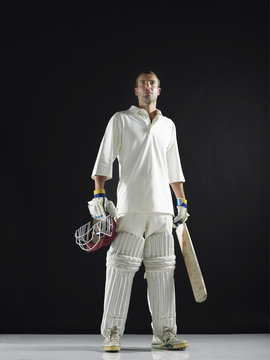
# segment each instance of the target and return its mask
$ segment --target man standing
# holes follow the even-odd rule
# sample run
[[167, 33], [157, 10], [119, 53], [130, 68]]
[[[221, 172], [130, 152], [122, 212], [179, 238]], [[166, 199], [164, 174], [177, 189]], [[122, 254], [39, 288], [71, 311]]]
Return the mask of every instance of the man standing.
[[[185, 197], [183, 186], [184, 179], [178, 149], [175, 126], [172, 120], [162, 115], [161, 111], [156, 108], [157, 99], [161, 92], [160, 81], [155, 73], [151, 71], [145, 71], [136, 78], [135, 94], [138, 98], [138, 107], [132, 105], [129, 110], [117, 112], [110, 120], [101, 143], [92, 174], [95, 184], [94, 199], [88, 203], [91, 215], [95, 218], [101, 218], [107, 214], [106, 208], [107, 200], [104, 187], [105, 181], [112, 178], [112, 165], [117, 156], [119, 164], [119, 181], [117, 191], [117, 201], [118, 217], [116, 222], [117, 234], [107, 253], [107, 263], [103, 318], [101, 326], [101, 333], [104, 337], [104, 351], [120, 351], [120, 338], [123, 334], [130, 300], [133, 279], [143, 260], [146, 274], [148, 303], [152, 318], [153, 337], [152, 348], [175, 350], [187, 348], [188, 343], [176, 337], [177, 330], [176, 319], [174, 275], [175, 264], [174, 241], [172, 234], [172, 228], [173, 222], [178, 224], [187, 221], [187, 201]], [[177, 200], [178, 215], [173, 219], [174, 212], [170, 186], [171, 186]]]

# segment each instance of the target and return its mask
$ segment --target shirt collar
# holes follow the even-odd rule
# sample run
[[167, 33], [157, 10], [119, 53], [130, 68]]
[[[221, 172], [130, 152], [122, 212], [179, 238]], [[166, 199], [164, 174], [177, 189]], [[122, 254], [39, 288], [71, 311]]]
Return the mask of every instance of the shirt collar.
[[[147, 114], [146, 110], [143, 109], [133, 105], [129, 108], [129, 112], [130, 111], [135, 114], [147, 115], [145, 114]], [[161, 111], [158, 109], [156, 109], [158, 115], [162, 115]]]

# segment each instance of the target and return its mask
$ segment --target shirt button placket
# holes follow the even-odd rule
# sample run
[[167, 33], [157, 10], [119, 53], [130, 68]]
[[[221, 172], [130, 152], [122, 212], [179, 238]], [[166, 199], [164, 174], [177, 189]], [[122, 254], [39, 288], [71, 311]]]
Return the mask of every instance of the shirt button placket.
[[147, 132], [148, 138], [150, 136], [152, 124], [151, 123], [150, 117], [148, 115], [147, 120], [147, 125], [146, 123], [147, 127]]

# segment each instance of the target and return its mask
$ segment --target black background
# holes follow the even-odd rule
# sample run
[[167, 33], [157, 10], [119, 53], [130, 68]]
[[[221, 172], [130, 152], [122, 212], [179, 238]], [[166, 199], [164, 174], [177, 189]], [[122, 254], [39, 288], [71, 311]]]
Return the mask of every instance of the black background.
[[[176, 242], [177, 256], [176, 282], [178, 331], [186, 333], [231, 333], [268, 332], [269, 271], [268, 218], [268, 1], [180, 1], [150, 2], [121, 4], [94, 3], [90, 6], [36, 7], [2, 7], [2, 81], [4, 103], [1, 130], [3, 197], [2, 207], [1, 274], [1, 313], [0, 332], [8, 333], [98, 333], [102, 314], [106, 248], [92, 254], [85, 253], [75, 244], [74, 231], [89, 219], [87, 201], [92, 198], [93, 182], [90, 177], [100, 142], [109, 118], [116, 112], [137, 104], [133, 89], [136, 76], [142, 69], [150, 68], [160, 76], [162, 90], [157, 106], [176, 123], [182, 165], [186, 179], [185, 188], [190, 213], [189, 228], [205, 279], [209, 295], [206, 303], [195, 303], [178, 244]], [[146, 285], [143, 266], [135, 277], [126, 333], [151, 333], [150, 318], [146, 298]], [[107, 196], [116, 201], [117, 170], [115, 165], [114, 179], [107, 183]]]

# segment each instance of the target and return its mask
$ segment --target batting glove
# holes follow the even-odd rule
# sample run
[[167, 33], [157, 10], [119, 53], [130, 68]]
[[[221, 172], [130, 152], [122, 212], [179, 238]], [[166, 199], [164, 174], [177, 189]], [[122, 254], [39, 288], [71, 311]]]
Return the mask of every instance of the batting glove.
[[112, 201], [109, 201], [106, 196], [105, 191], [104, 189], [98, 189], [94, 191], [94, 197], [92, 200], [88, 202], [88, 206], [91, 216], [96, 219], [100, 219], [105, 217], [109, 214], [114, 217], [117, 217], [117, 212], [115, 207]]
[[179, 225], [187, 221], [189, 215], [187, 212], [187, 200], [183, 198], [178, 198], [177, 200], [177, 204], [178, 214], [175, 216], [173, 221], [175, 225]]

